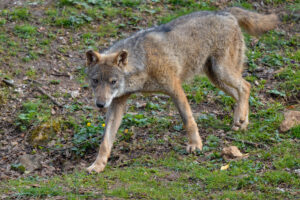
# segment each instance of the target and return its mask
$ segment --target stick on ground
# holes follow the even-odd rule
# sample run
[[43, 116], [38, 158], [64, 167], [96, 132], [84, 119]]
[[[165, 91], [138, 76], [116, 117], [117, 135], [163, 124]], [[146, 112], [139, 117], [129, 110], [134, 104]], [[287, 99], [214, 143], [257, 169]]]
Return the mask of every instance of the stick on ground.
[[53, 103], [59, 107], [63, 107], [63, 105], [58, 102], [53, 98], [55, 97], [53, 97], [45, 91], [45, 90], [38, 86], [36, 86], [36, 90], [40, 92], [42, 94], [47, 96]]
[[243, 143], [257, 147], [266, 148], [267, 150], [268, 146], [267, 145], [260, 143], [256, 143], [244, 140], [242, 140], [234, 138], [228, 136], [224, 136], [224, 138], [229, 140]]
[[27, 79], [31, 82], [35, 84], [34, 85], [37, 91], [44, 95], [46, 95], [53, 103], [59, 107], [63, 107], [63, 105], [56, 101], [54, 97], [53, 97], [45, 91], [45, 90], [38, 86], [38, 85], [42, 85], [43, 84], [35, 80]]

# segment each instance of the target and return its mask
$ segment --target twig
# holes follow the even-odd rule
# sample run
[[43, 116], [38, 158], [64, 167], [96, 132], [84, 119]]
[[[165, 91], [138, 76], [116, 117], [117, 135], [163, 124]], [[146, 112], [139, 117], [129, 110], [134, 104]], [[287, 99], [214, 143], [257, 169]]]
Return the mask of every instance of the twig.
[[55, 76], [59, 76], [70, 77], [70, 75], [68, 74], [62, 73], [64, 74], [58, 73], [51, 73], [51, 75]]
[[242, 140], [234, 138], [227, 136], [223, 136], [223, 138], [233, 141], [239, 142], [250, 145], [257, 147], [265, 148], [268, 149], [268, 146], [264, 144], [260, 143], [256, 143], [244, 140]]
[[36, 80], [28, 79], [27, 80], [31, 82], [39, 85], [44, 85], [42, 83]]
[[36, 90], [42, 94], [47, 96], [54, 104], [61, 108], [62, 107], [64, 106], [58, 102], [53, 98], [55, 97], [53, 97], [45, 91], [45, 90], [38, 86], [38, 85], [42, 85], [43, 84], [38, 81], [30, 79], [26, 79], [29, 81], [35, 84]]
[[58, 102], [53, 98], [55, 97], [53, 97], [45, 91], [45, 90], [38, 86], [36, 86], [37, 91], [38, 91], [43, 94], [47, 96], [53, 103], [59, 107], [63, 107], [63, 105]]
[[265, 62], [262, 62], [262, 64], [268, 67], [273, 67], [273, 66]]

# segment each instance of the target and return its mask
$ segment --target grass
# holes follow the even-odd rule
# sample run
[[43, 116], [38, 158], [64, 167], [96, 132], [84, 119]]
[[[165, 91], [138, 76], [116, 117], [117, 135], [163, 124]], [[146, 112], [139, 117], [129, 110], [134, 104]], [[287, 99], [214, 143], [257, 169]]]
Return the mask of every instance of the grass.
[[21, 112], [18, 115], [16, 119], [16, 126], [20, 128], [21, 131], [27, 130], [27, 128], [28, 128], [34, 124], [36, 125], [42, 122], [48, 121], [48, 120], [50, 117], [50, 108], [43, 103], [39, 100], [35, 101], [30, 101], [23, 103]]
[[16, 25], [15, 28], [15, 33], [21, 38], [28, 38], [35, 35], [36, 33], [37, 35], [37, 28], [31, 25], [27, 24], [28, 25]]
[[[50, 177], [32, 175], [0, 182], [0, 195], [5, 194], [12, 198], [45, 198], [92, 199], [103, 198], [146, 199], [295, 199], [299, 192], [299, 177], [296, 171], [300, 169], [299, 150], [299, 125], [285, 133], [278, 131], [283, 118], [283, 111], [291, 107], [299, 110], [299, 103], [300, 77], [299, 70], [300, 56], [298, 35], [277, 29], [264, 35], [257, 40], [245, 33], [245, 39], [247, 46], [247, 72], [245, 78], [252, 85], [250, 101], [251, 108], [249, 129], [245, 132], [240, 131], [234, 132], [230, 130], [232, 122], [233, 99], [212, 85], [206, 77], [198, 77], [183, 86], [193, 110], [197, 114], [196, 121], [204, 140], [203, 151], [193, 155], [188, 155], [185, 150], [187, 139], [184, 135], [184, 128], [173, 103], [167, 98], [133, 95], [129, 101], [128, 113], [124, 117], [111, 158], [105, 171], [100, 174], [88, 174], [81, 170]], [[41, 75], [37, 64], [55, 58], [58, 64], [66, 66], [66, 71], [71, 71], [74, 78], [73, 82], [84, 91], [87, 87], [85, 70], [81, 63], [68, 63], [67, 55], [83, 55], [86, 49], [99, 49], [144, 27], [156, 24], [166, 23], [179, 16], [198, 10], [217, 10], [212, 1], [176, 0], [157, 1], [77, 0], [59, 0], [42, 9], [42, 14], [38, 15], [30, 4], [23, 7], [15, 7], [0, 11], [0, 63], [7, 67], [0, 70], [0, 78], [14, 79], [25, 76], [31, 79], [38, 79]], [[32, 100], [24, 99], [22, 107], [16, 114], [14, 124], [22, 132], [30, 130], [35, 133], [52, 129], [50, 136], [57, 148], [64, 146], [63, 139], [69, 140], [74, 146], [72, 152], [79, 159], [98, 148], [104, 129], [104, 120], [80, 98], [71, 99], [71, 93], [56, 91], [53, 96], [68, 102], [64, 107], [62, 116], [52, 115], [53, 105], [45, 96], [39, 96]], [[223, 159], [220, 152], [226, 145], [236, 145], [245, 153], [249, 154], [248, 158], [230, 161]], [[0, 103], [4, 104], [17, 97], [13, 90], [6, 86], [0, 85]], [[299, 2], [287, 3], [281, 0], [264, 2], [270, 6], [280, 6], [294, 12], [294, 7], [299, 7]], [[266, 144], [265, 148], [252, 146], [242, 142], [224, 141], [221, 132], [235, 139]], [[255, 9], [250, 0], [231, 1], [228, 5], [241, 6], [248, 9]], [[47, 82], [50, 87], [63, 87], [65, 82], [51, 78]], [[293, 18], [289, 16], [284, 18], [284, 23], [294, 24]], [[268, 71], [270, 78], [262, 77], [261, 69]], [[220, 168], [228, 163], [230, 167], [222, 172]], [[42, 152], [44, 149], [35, 148], [34, 152]], [[65, 43], [60, 43], [60, 37], [65, 37]], [[135, 102], [143, 102], [145, 106], [138, 106]], [[119, 156], [126, 158], [119, 162]]]
[[[214, 198], [222, 199], [226, 197], [236, 199], [242, 198], [249, 199], [259, 199], [263, 198], [274, 199], [280, 199], [293, 198], [292, 193], [297, 191], [299, 184], [299, 180], [296, 174], [276, 169], [270, 169], [264, 172], [266, 166], [254, 156], [247, 160], [235, 161], [230, 162], [230, 168], [226, 171], [219, 171], [223, 162], [217, 162], [213, 164], [205, 162], [197, 162], [197, 156], [192, 155], [181, 157], [175, 152], [170, 152], [155, 159], [148, 156], [144, 156], [132, 162], [131, 166], [120, 168], [115, 168], [108, 166], [105, 172], [100, 174], [88, 174], [84, 172], [77, 171], [72, 174], [67, 174], [50, 178], [31, 177], [23, 179], [9, 181], [10, 187], [14, 187], [17, 192], [15, 195], [36, 197], [41, 198], [45, 197], [64, 196], [70, 198], [102, 197], [137, 198], [171, 199]], [[280, 144], [270, 150], [276, 151], [279, 148], [284, 148], [286, 144], [295, 147], [295, 143]], [[285, 192], [275, 189], [279, 187], [287, 189]], [[60, 188], [67, 188], [63, 190]]]

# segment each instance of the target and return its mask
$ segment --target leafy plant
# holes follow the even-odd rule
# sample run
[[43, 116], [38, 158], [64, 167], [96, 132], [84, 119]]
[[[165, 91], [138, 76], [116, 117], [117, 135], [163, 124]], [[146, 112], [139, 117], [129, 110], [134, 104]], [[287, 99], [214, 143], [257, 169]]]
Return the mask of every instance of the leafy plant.
[[47, 120], [50, 116], [50, 111], [49, 107], [41, 102], [42, 101], [36, 100], [38, 101], [30, 101], [26, 102], [22, 105], [22, 109], [20, 114], [17, 116], [16, 123], [17, 127], [19, 127], [21, 131], [28, 130], [26, 129], [32, 125], [36, 125], [39, 124], [39, 123]]
[[81, 156], [85, 154], [89, 149], [95, 149], [99, 144], [103, 135], [105, 125], [103, 127], [104, 121], [101, 121], [99, 125], [95, 125], [89, 122], [85, 121], [81, 124], [81, 126], [78, 130], [74, 135], [73, 138], [73, 142], [74, 146], [72, 149], [76, 154]]
[[61, 17], [56, 19], [54, 23], [58, 26], [69, 27], [78, 27], [84, 24], [91, 22], [94, 19], [82, 13], [79, 15], [72, 15], [68, 17]]
[[26, 8], [17, 8], [13, 10], [10, 14], [10, 18], [13, 20], [19, 19], [22, 20], [28, 20], [30, 16], [29, 10]]
[[142, 114], [137, 114], [135, 115], [129, 114], [128, 113], [124, 115], [123, 119], [122, 126], [130, 127], [133, 126], [144, 127], [150, 123], [150, 119]]

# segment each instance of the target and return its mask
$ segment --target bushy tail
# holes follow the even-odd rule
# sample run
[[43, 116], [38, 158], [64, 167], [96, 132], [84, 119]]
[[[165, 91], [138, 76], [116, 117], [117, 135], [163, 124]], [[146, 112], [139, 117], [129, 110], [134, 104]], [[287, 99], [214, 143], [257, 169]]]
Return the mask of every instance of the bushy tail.
[[244, 29], [251, 35], [257, 36], [275, 28], [279, 22], [279, 19], [277, 15], [273, 14], [264, 15], [249, 11], [237, 7], [233, 7], [231, 8], [227, 8], [226, 11], [229, 12], [237, 18], [240, 27]]

